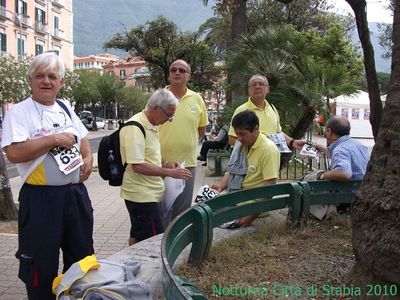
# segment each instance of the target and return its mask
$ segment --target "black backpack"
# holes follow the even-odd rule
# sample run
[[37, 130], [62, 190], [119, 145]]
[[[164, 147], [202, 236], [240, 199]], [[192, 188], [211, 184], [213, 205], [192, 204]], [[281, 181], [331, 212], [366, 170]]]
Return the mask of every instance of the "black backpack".
[[[121, 124], [118, 130], [107, 136], [105, 136], [101, 139], [98, 150], [98, 168], [100, 176], [105, 180], [109, 180], [109, 185], [114, 186], [120, 186], [122, 183], [123, 175], [128, 163], [122, 164], [120, 149], [120, 131], [123, 127], [133, 125], [138, 127], [146, 138], [144, 127], [141, 124], [135, 121], [130, 121], [125, 123]], [[110, 151], [112, 151], [113, 159], [114, 160], [110, 161]]]

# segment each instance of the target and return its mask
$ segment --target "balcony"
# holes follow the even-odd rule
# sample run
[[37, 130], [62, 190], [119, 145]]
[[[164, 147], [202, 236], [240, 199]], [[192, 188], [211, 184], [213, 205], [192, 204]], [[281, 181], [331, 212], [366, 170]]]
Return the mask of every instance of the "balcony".
[[35, 2], [43, 6], [46, 6], [46, 0], [35, 0]]
[[0, 19], [6, 19], [7, 17], [7, 12], [6, 7], [2, 6], [0, 6]]
[[35, 22], [35, 31], [40, 33], [47, 34], [48, 32], [48, 27], [47, 23], [37, 22]]
[[53, 5], [58, 7], [61, 8], [65, 6], [64, 4], [64, 0], [52, 0]]
[[26, 27], [30, 27], [31, 25], [31, 21], [29, 16], [27, 15], [21, 15], [23, 16], [19, 16], [19, 18], [15, 18], [14, 22], [18, 25], [19, 25], [19, 19], [21, 22], [22, 26]]
[[64, 32], [60, 29], [55, 28], [53, 32], [53, 33], [52, 37], [56, 39], [63, 40], [64, 38]]

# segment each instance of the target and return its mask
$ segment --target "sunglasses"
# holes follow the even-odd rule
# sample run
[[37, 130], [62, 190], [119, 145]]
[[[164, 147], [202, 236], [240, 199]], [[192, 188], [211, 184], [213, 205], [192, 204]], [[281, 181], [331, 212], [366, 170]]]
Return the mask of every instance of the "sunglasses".
[[174, 73], [179, 72], [181, 74], [187, 73], [187, 70], [183, 68], [177, 68], [173, 67], [169, 69], [170, 73]]
[[173, 120], [175, 116], [174, 114], [170, 114], [164, 109], [160, 106], [159, 107], [160, 109], [165, 115], [168, 119], [170, 121], [172, 121]]

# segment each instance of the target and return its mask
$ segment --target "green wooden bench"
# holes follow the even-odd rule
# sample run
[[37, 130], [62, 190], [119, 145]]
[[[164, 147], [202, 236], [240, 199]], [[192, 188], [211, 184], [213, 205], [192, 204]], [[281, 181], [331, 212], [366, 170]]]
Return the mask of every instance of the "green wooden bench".
[[328, 204], [351, 203], [355, 197], [355, 193], [360, 185], [360, 181], [351, 181], [342, 183], [329, 181], [285, 183], [234, 192], [216, 197], [192, 207], [185, 211], [173, 221], [164, 233], [161, 248], [163, 275], [163, 294], [165, 299], [207, 299], [194, 285], [174, 274], [172, 269], [178, 257], [187, 246], [191, 244], [188, 262], [194, 264], [200, 264], [207, 258], [213, 238], [213, 229], [226, 222], [257, 213], [271, 211], [288, 207], [287, 226], [294, 227], [307, 224], [310, 206], [314, 204]]

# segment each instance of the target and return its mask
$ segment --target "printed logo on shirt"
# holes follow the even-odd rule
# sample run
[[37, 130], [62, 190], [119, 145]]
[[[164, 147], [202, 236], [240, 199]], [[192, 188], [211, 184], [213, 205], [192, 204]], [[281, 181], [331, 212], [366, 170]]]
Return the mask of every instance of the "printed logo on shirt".
[[192, 113], [196, 113], [197, 111], [197, 107], [194, 105], [191, 106], [191, 111]]
[[252, 173], [256, 173], [257, 170], [257, 166], [253, 165], [249, 165], [248, 170], [248, 172]]

